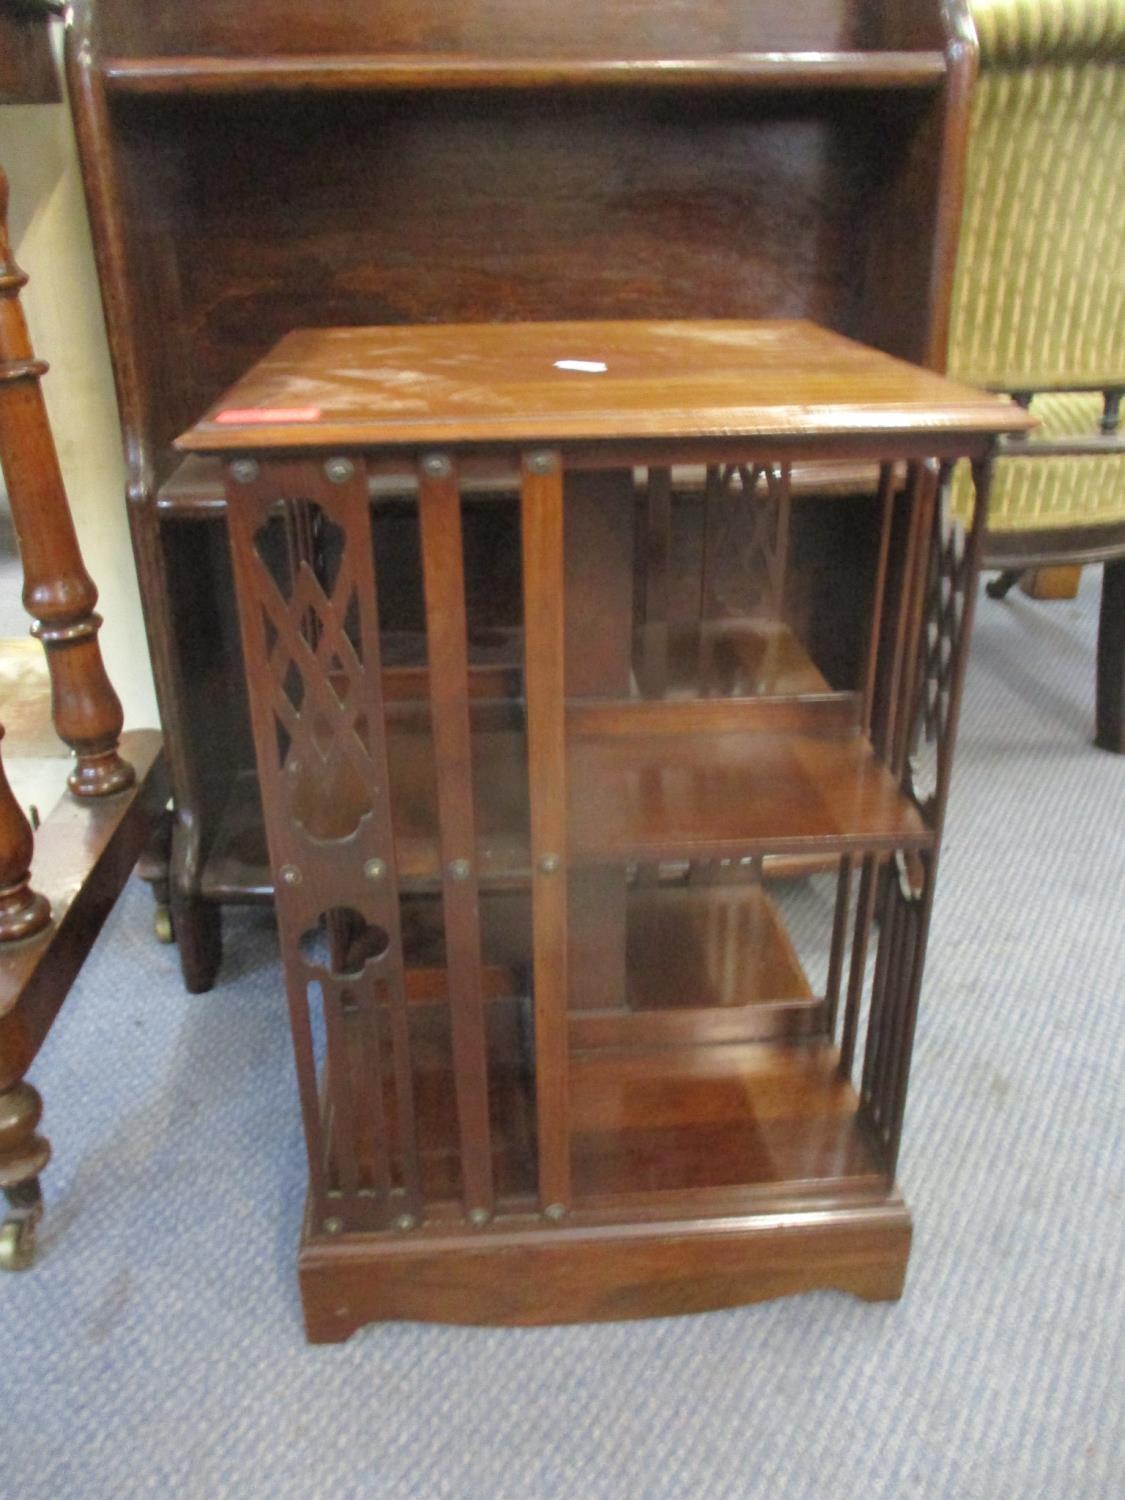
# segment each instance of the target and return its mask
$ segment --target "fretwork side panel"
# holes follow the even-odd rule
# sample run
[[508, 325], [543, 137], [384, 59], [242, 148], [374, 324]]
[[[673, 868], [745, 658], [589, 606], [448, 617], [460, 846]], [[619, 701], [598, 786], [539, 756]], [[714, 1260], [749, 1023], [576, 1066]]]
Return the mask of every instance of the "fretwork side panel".
[[909, 467], [897, 507], [888, 488], [885, 514], [887, 581], [883, 620], [874, 622], [871, 668], [876, 688], [872, 740], [935, 835], [932, 848], [878, 857], [868, 854], [859, 863], [854, 924], [848, 957], [842, 937], [852, 917], [853, 861], [841, 861], [834, 965], [838, 983], [847, 962], [848, 976], [840, 1043], [840, 1071], [851, 1078], [860, 1034], [865, 1036], [858, 1087], [861, 1114], [884, 1154], [888, 1181], [896, 1171], [939, 854], [976, 596], [991, 469], [987, 461], [973, 465], [977, 520], [967, 537], [942, 507], [950, 467], [932, 461]]
[[236, 460], [229, 467], [230, 527], [251, 710], [278, 914], [315, 1211], [328, 1234], [349, 1227], [415, 1223], [424, 1211], [415, 1125], [414, 1090], [396, 854], [393, 839], [373, 544], [366, 480], [362, 464], [339, 458], [328, 463]]
[[[783, 623], [790, 528], [790, 466], [786, 463], [753, 465], [733, 463], [707, 466], [699, 495], [674, 491], [672, 471], [661, 467], [648, 470], [643, 509], [643, 545], [639, 571], [641, 618], [634, 649], [634, 668], [640, 693], [647, 698], [736, 697], [816, 689], [824, 685], [806, 652]], [[684, 562], [673, 536], [675, 510], [684, 504], [699, 505], [698, 558], [694, 571], [696, 597], [687, 619], [674, 605], [674, 596], [682, 596]]]

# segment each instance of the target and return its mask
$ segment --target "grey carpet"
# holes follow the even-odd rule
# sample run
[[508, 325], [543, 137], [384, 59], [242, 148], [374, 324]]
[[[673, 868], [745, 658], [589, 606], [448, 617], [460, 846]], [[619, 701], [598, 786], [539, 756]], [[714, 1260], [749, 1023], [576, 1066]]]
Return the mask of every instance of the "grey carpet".
[[231, 922], [230, 957], [215, 993], [192, 1000], [181, 991], [174, 952], [151, 942], [148, 896], [135, 887], [117, 911], [35, 1070], [57, 1156], [45, 1179], [49, 1211], [38, 1269], [0, 1281], [0, 1494], [6, 1497], [253, 1496], [568, 1497], [1028, 1497], [1125, 1496], [1125, 1248], [1121, 1086], [1125, 1028], [1125, 763], [1091, 748], [1096, 573], [1073, 606], [982, 601], [921, 1019], [901, 1175], [917, 1224], [907, 1291], [900, 1304], [871, 1306], [829, 1293], [684, 1320], [533, 1331], [376, 1326], [342, 1346], [310, 1350], [303, 1344], [292, 1265], [302, 1197], [302, 1157], [272, 935], [260, 916]]

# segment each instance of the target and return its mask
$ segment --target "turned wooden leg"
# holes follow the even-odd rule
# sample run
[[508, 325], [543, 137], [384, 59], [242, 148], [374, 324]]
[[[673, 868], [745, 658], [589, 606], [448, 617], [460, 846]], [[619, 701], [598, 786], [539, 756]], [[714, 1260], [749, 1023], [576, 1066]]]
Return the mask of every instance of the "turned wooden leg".
[[1121, 754], [1125, 752], [1125, 557], [1105, 562], [1102, 590], [1097, 651], [1096, 710], [1095, 744], [1100, 748]]
[[43, 1111], [39, 1093], [28, 1082], [20, 1082], [0, 1095], [0, 1187], [8, 1203], [8, 1213], [0, 1229], [0, 1270], [19, 1270], [28, 1268], [34, 1260], [36, 1227], [43, 1211], [39, 1177], [51, 1156], [50, 1144], [36, 1132]]
[[[0, 759], [0, 943], [16, 941], [34, 935], [47, 926], [50, 920], [50, 906], [45, 898], [30, 888], [29, 875], [34, 846], [31, 826], [12, 792]], [[5, 733], [0, 726], [0, 740]]]
[[1007, 569], [1000, 572], [996, 578], [990, 580], [985, 586], [986, 592], [991, 599], [1002, 600], [1019, 581], [1023, 577], [1026, 570], [1022, 569]]
[[34, 357], [18, 294], [28, 279], [12, 259], [7, 230], [8, 182], [0, 169], [0, 452], [25, 579], [23, 601], [34, 622], [33, 631], [45, 646], [51, 678], [55, 730], [76, 754], [76, 765], [68, 780], [72, 793], [80, 799], [114, 794], [132, 785], [135, 773], [117, 752], [124, 714], [104, 668], [97, 636], [102, 621], [95, 611], [97, 591], [83, 564], [40, 387], [47, 365]]

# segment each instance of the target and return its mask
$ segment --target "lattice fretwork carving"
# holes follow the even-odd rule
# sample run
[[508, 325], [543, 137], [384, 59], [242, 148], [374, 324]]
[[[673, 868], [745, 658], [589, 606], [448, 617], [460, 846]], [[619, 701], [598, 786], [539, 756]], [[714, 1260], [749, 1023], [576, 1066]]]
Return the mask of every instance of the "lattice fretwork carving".
[[349, 1227], [383, 1228], [423, 1216], [396, 857], [391, 817], [373, 537], [365, 471], [347, 459], [326, 467], [300, 459], [232, 464], [228, 515], [262, 800], [268, 834], [315, 1213], [328, 1235]]
[[[709, 467], [704, 497], [704, 529], [701, 577], [701, 619], [715, 619], [734, 614], [779, 618], [783, 607], [789, 530], [790, 479], [788, 465], [735, 465]], [[728, 600], [724, 582], [723, 559], [737, 558], [737, 594]]]
[[371, 811], [371, 764], [363, 693], [357, 690], [363, 675], [362, 646], [347, 630], [347, 617], [356, 611], [356, 580], [342, 533], [314, 504], [301, 500], [279, 502], [254, 537], [254, 556], [267, 645], [266, 665], [277, 732], [279, 764], [284, 772], [290, 816], [315, 839], [332, 840], [348, 838]]
[[966, 620], [967, 591], [971, 580], [968, 543], [962, 526], [945, 505], [935, 505], [916, 677], [908, 774], [912, 791], [924, 810], [932, 812], [941, 768], [951, 753], [948, 737], [954, 695], [954, 677]]

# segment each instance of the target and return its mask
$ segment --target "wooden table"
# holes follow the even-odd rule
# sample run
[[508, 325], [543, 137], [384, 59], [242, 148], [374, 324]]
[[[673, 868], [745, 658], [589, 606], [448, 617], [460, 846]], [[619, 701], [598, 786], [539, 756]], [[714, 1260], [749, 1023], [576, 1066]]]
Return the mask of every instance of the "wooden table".
[[[981, 543], [943, 534], [936, 497], [954, 460], [969, 458], [982, 493], [998, 436], [1029, 424], [1021, 409], [802, 322], [714, 321], [303, 330], [289, 335], [185, 436], [180, 449], [222, 457], [250, 708], [280, 926], [311, 1177], [299, 1271], [310, 1339], [334, 1340], [379, 1317], [522, 1323], [672, 1314], [825, 1286], [883, 1299], [900, 1294], [911, 1232], [895, 1169]], [[792, 466], [830, 458], [879, 465], [880, 536], [860, 689], [837, 689], [788, 622], [784, 601]], [[462, 513], [516, 487], [521, 497], [522, 627], [481, 636], [467, 628]], [[425, 628], [410, 642], [381, 628], [380, 592], [388, 583], [373, 520], [397, 492], [414, 506]], [[669, 619], [665, 596], [674, 548], [669, 495], [696, 474], [705, 494], [704, 583], [695, 620]], [[817, 979], [782, 911], [794, 892], [770, 877], [769, 860], [812, 858], [833, 870], [835, 894]], [[732, 516], [750, 528], [738, 608], [707, 580]], [[861, 1059], [856, 1046], [866, 993], [870, 1012]]]

